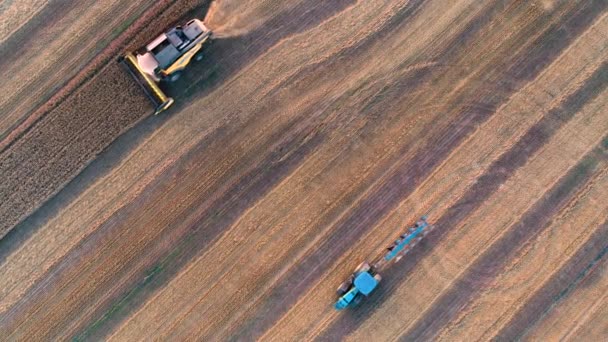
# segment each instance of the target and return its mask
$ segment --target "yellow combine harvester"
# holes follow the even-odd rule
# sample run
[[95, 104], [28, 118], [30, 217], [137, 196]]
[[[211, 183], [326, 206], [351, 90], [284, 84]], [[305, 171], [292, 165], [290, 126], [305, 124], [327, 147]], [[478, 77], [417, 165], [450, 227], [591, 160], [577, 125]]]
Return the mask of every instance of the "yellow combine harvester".
[[159, 36], [135, 54], [130, 52], [118, 59], [123, 64], [155, 105], [155, 115], [167, 109], [175, 100], [167, 96], [159, 86], [160, 82], [174, 82], [180, 77], [181, 73], [193, 59], [198, 61], [202, 59], [201, 51], [204, 43], [211, 39], [211, 32], [199, 19], [192, 19], [184, 25], [172, 28]]

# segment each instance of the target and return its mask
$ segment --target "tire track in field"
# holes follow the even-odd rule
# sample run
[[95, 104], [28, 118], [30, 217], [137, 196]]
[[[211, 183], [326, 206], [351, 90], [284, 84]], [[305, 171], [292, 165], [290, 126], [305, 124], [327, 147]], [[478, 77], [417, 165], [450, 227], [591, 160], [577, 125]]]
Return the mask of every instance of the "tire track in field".
[[[343, 253], [357, 236], [362, 235], [361, 226], [372, 227], [375, 221], [364, 220], [356, 214], [360, 211], [366, 212], [355, 208], [352, 222], [347, 220], [345, 224], [335, 229], [333, 236], [329, 238], [327, 243], [322, 245], [305, 260], [301, 263], [294, 266], [292, 270], [280, 283], [285, 284], [277, 286], [277, 294], [268, 296], [271, 298], [284, 298], [283, 300], [270, 303], [274, 308], [268, 312], [278, 312], [273, 319], [276, 320], [280, 318], [279, 312], [283, 312], [298, 298], [288, 297], [286, 293], [302, 293], [315, 282], [317, 275], [312, 274], [308, 271], [321, 262], [321, 267], [332, 260], [338, 255]], [[512, 172], [525, 162], [528, 156], [532, 155], [534, 151], [541, 147], [542, 143], [530, 149], [526, 144], [536, 132], [532, 132], [519, 146], [517, 150], [498, 161], [490, 170], [483, 181], [478, 182], [475, 188], [466, 195], [464, 199], [456, 204], [449, 212], [459, 212], [458, 216], [454, 215], [450, 222], [444, 222], [446, 217], [450, 217], [451, 213], [436, 222], [439, 226], [450, 226], [464, 219], [476, 206], [480, 205], [484, 198], [489, 197], [508, 176]], [[543, 48], [535, 47], [539, 42], [543, 42], [547, 37], [553, 37], [558, 31], [574, 29], [573, 25], [578, 25], [582, 21], [589, 25], [598, 14], [588, 9], [596, 9], [604, 4], [597, 2], [588, 8], [576, 9], [573, 18], [563, 19], [566, 21], [552, 24], [538, 39], [534, 40], [532, 57], [541, 56], [547, 60], [545, 66], [552, 61], [571, 43], [573, 39], [584, 31], [588, 26], [582, 25], [577, 27], [576, 35], [572, 35], [557, 44], [552, 44], [548, 47], [541, 44]], [[392, 184], [388, 181], [386, 188], [377, 191], [382, 200], [370, 196], [369, 203], [384, 203], [384, 210], [388, 212], [390, 206], [385, 203], [386, 199], [395, 187], [399, 187], [411, 189], [415, 188], [417, 180], [413, 180], [417, 177], [407, 173], [395, 177], [412, 180], [399, 185]], [[517, 72], [518, 68], [510, 67], [506, 75], [514, 74], [514, 84], [509, 90], [513, 92], [517, 90], [515, 85], [533, 79], [542, 69], [529, 69], [532, 74], [528, 75]], [[347, 330], [345, 322], [335, 322], [335, 329], [330, 326], [328, 334], [321, 338], [331, 339], [341, 335]], [[418, 157], [405, 163], [404, 168], [417, 172], [427, 167]], [[422, 154], [437, 156], [441, 160], [446, 153], [435, 148], [423, 149]], [[526, 61], [525, 57], [529, 51], [524, 51], [512, 58], [519, 67], [525, 67], [521, 60]], [[556, 120], [563, 124], [563, 121], [553, 119], [537, 127], [544, 128], [553, 125]], [[579, 100], [589, 89], [585, 88], [583, 92], [579, 92], [571, 98]], [[453, 127], [462, 127], [468, 125], [463, 123], [455, 123]], [[496, 12], [496, 8], [490, 7], [485, 11], [492, 13]], [[466, 28], [479, 28], [478, 23]], [[449, 141], [449, 145], [454, 146], [458, 143], [454, 141]], [[492, 103], [492, 108], [501, 105]], [[365, 203], [359, 207], [368, 208]], [[462, 206], [468, 206], [467, 210], [463, 210]], [[477, 118], [470, 122], [479, 122]], [[536, 64], [536, 57], [531, 59]], [[566, 107], [574, 107], [572, 103]], [[437, 141], [445, 142], [437, 137]], [[524, 152], [523, 157], [517, 155]], [[428, 240], [436, 241], [435, 237]], [[255, 321], [258, 326], [261, 321]], [[411, 256], [410, 254], [410, 259], [418, 259]], [[266, 323], [270, 327], [273, 323]], [[470, 32], [465, 36], [470, 37]], [[265, 319], [270, 318], [266, 314]], [[483, 19], [484, 23], [488, 19]], [[434, 232], [431, 236], [438, 233]], [[503, 170], [506, 165], [507, 169]]]
[[229, 79], [283, 40], [311, 29], [356, 4], [356, 0], [337, 0], [329, 2], [322, 2], [311, 5], [307, 0], [298, 2], [295, 6], [281, 11], [268, 20], [265, 24], [243, 35], [232, 37], [215, 39], [213, 43], [213, 47], [207, 50], [202, 63], [191, 65], [191, 72], [184, 74], [171, 88], [166, 90], [168, 94], [174, 97], [176, 101], [185, 103], [192, 98], [204, 96], [214, 90], [223, 82]]
[[[607, 159], [599, 162], [600, 166], [590, 179], [558, 214], [554, 216], [546, 229], [535, 237], [524, 243], [514, 257], [506, 262], [501, 273], [495, 278], [487, 280], [485, 275], [481, 274], [480, 279], [482, 284], [476, 296], [467, 304], [466, 309], [462, 311], [437, 333], [436, 340], [459, 340], [468, 337], [474, 340], [486, 340], [494, 338], [496, 334], [532, 296], [534, 292], [538, 290], [560, 269], [572, 258], [579, 248], [590, 241], [594, 230], [590, 229], [580, 230], [575, 227], [598, 227], [605, 219], [604, 211], [607, 206], [596, 202], [606, 196], [607, 172], [606, 163]], [[599, 157], [597, 153], [591, 152], [592, 158]]]
[[[606, 248], [580, 275], [582, 278], [572, 287], [566, 290], [566, 297], [562, 301], [558, 302], [556, 307], [551, 310], [566, 320], [563, 324], [558, 325], [554, 325], [552, 331], [544, 331], [545, 336], [558, 336], [565, 340], [572, 340], [574, 335], [580, 340], [600, 341], [604, 339], [608, 332], [608, 323], [605, 318], [608, 317], [608, 276], [608, 258], [606, 258], [606, 252], [608, 252], [608, 245]], [[543, 323], [541, 320], [541, 328], [537, 331], [543, 333]], [[529, 339], [533, 337], [524, 336]]]
[[[529, 129], [510, 150], [503, 153], [464, 195], [458, 202], [451, 207], [437, 220], [435, 224], [442, 227], [454, 227], [461, 223], [488, 198], [520, 167], [533, 155], [566, 123], [587, 103], [595, 99], [608, 84], [608, 63], [604, 63], [587, 79], [584, 84], [555, 108], [551, 110], [538, 122]], [[426, 255], [432, 251], [430, 240], [435, 245], [442, 239], [446, 232], [442, 230], [435, 230], [414, 250], [408, 254], [408, 260], [400, 265], [400, 272], [394, 283], [403, 280], [420, 261]], [[366, 318], [359, 314], [353, 315], [342, 315], [337, 321], [330, 325], [320, 338], [321, 340], [336, 339], [350, 329], [359, 326]], [[390, 296], [391, 291], [383, 288], [379, 294], [385, 298]], [[396, 274], [392, 274], [393, 279]]]
[[[499, 104], [492, 102], [481, 108], [469, 108], [460, 112], [455, 120], [446, 129], [435, 131], [427, 148], [407, 159], [399, 160], [394, 172], [386, 181], [375, 189], [370, 195], [356, 206], [362, 210], [353, 209], [351, 214], [339, 224], [312, 254], [308, 255], [277, 282], [268, 297], [281, 300], [266, 301], [258, 305], [256, 311], [264, 312], [264, 320], [255, 320], [232, 337], [259, 336], [279, 318], [298, 297], [289, 296], [288, 293], [304, 293], [320, 274], [315, 274], [309, 270], [321, 268], [340, 254], [352, 240], [357, 238], [365, 227], [371, 227], [387, 213], [423, 179], [443, 157], [447, 155], [473, 128], [477, 123], [485, 121]], [[470, 40], [482, 29], [481, 24], [466, 25], [456, 39]], [[497, 13], [500, 6], [492, 5], [483, 10], [472, 22], [487, 21], [479, 17]], [[416, 72], [419, 79], [415, 84], [421, 84], [430, 77], [432, 68], [423, 68]], [[417, 13], [419, 3], [412, 7], [406, 6], [395, 16], [399, 18]], [[402, 20], [389, 20], [385, 28], [394, 28]], [[409, 82], [406, 78], [405, 82], [398, 80], [394, 87], [401, 88]], [[496, 102], [504, 101], [509, 95], [498, 96]], [[400, 91], [390, 93], [394, 100], [399, 97]], [[456, 43], [447, 43], [452, 51]], [[381, 29], [380, 34], [373, 38], [380, 38], [385, 30]], [[363, 41], [365, 46], [370, 43], [372, 39]], [[403, 154], [409, 147], [405, 147], [399, 154]], [[353, 49], [359, 51], [359, 46]], [[252, 313], [252, 317], [259, 316]]]
[[[176, 241], [163, 247], [155, 258], [145, 263], [155, 265], [144, 269], [139, 268], [132, 272], [126, 280], [121, 279], [121, 286], [112, 285], [118, 293], [111, 297], [101, 299], [101, 303], [95, 304], [95, 313], [79, 324], [77, 336], [84, 337], [91, 335], [101, 337], [114, 330], [120, 320], [139, 310], [149, 297], [181, 271], [193, 255], [205, 250], [248, 209], [253, 206], [304, 161], [324, 140], [323, 134], [303, 135], [299, 134], [280, 144], [272, 154], [243, 175], [229, 188], [200, 213], [193, 214], [195, 218], [181, 219], [186, 222], [184, 236], [179, 236]], [[102, 295], [106, 290], [98, 289]], [[125, 301], [132, 304], [128, 306], [124, 305]], [[152, 244], [161, 242], [155, 240]], [[179, 222], [180, 218], [173, 221]]]
[[608, 258], [600, 253], [597, 262], [593, 262], [579, 275], [583, 278], [559, 294], [564, 296], [559, 298], [544, 314], [540, 320], [536, 320], [524, 334], [522, 338], [526, 340], [566, 340], [574, 334], [581, 340], [589, 340], [596, 341], [601, 340], [606, 335], [607, 323], [605, 319], [608, 307]]
[[[149, 269], [135, 271], [144, 275], [132, 277], [128, 281], [146, 287], [162, 284], [164, 277], [179, 271], [172, 266], [182, 263], [185, 254], [192, 253], [191, 249], [197, 250], [213, 240], [213, 234], [219, 234], [225, 226], [238, 217], [238, 213], [253, 203], [302, 160], [322, 139], [320, 133], [310, 136], [305, 131], [290, 135], [293, 129], [278, 127], [277, 131], [289, 138], [269, 137], [272, 143], [276, 144], [275, 148], [249, 170], [217, 198], [212, 198], [212, 203], [202, 213], [207, 222], [197, 222], [192, 226], [186, 227], [186, 236], [173, 245], [178, 253], [161, 253], [159, 257], [151, 260], [146, 263], [167, 268], [165, 272], [153, 272]], [[60, 263], [58, 268], [54, 268], [49, 271], [50, 275], [34, 286], [25, 296], [29, 300], [20, 302], [19, 306], [10, 310], [6, 317], [17, 317], [24, 323], [33, 324], [33, 317], [43, 315], [53, 303], [65, 298], [60, 303], [62, 310], [76, 309], [77, 304], [69, 301], [80, 300], [92, 300], [91, 288], [82, 288], [75, 286], [80, 279], [88, 279], [86, 283], [93, 283], [98, 294], [103, 294], [108, 286], [117, 287], [116, 282], [110, 282], [112, 277], [103, 276], [110, 271], [115, 274], [114, 278], [122, 277], [128, 266], [138, 259], [132, 260], [126, 264], [116, 265], [110, 260], [126, 260], [113, 254], [124, 252], [91, 248], [99, 243], [98, 239], [107, 239], [105, 229], [101, 227], [77, 248], [78, 253], [71, 253]], [[213, 224], [210, 230], [205, 223], [215, 220], [218, 214], [229, 210], [231, 215], [222, 217], [221, 224]], [[60, 288], [55, 296], [48, 285], [67, 283], [69, 288]], [[126, 242], [108, 242], [105, 246], [116, 249]], [[173, 220], [180, 223], [190, 212], [186, 211]], [[145, 227], [132, 227], [132, 231], [123, 231], [122, 234], [133, 234]], [[38, 308], [33, 311], [27, 306], [28, 302], [39, 303]], [[103, 303], [109, 306], [101, 311], [115, 312], [112, 303]], [[259, 158], [267, 145], [258, 148], [259, 152], [251, 154]], [[86, 250], [92, 250], [97, 256], [88, 254], [87, 258], [81, 259]], [[71, 274], [74, 281], [57, 281]], [[21, 332], [25, 328], [15, 321], [11, 326], [17, 327]], [[122, 237], [123, 241], [135, 241], [134, 237]], [[116, 216], [106, 221], [111, 224]], [[119, 212], [133, 210], [127, 207]], [[79, 264], [77, 260], [83, 260], [86, 264]], [[179, 208], [183, 206], [178, 203], [174, 203]], [[46, 315], [48, 321], [55, 321]], [[96, 260], [92, 264], [86, 260]], [[146, 246], [133, 246], [142, 249]], [[69, 317], [72, 321], [78, 317]], [[113, 267], [108, 269], [108, 262]], [[69, 269], [62, 269], [69, 264]], [[207, 229], [196, 229], [202, 226]], [[297, 147], [294, 152], [291, 147]], [[159, 188], [153, 191], [164, 190]], [[86, 324], [85, 320], [80, 325]], [[172, 225], [164, 225], [165, 228]], [[23, 310], [30, 312], [19, 312]]]
[[[564, 176], [560, 179], [556, 185], [527, 212], [523, 216], [520, 222], [509, 228], [508, 232], [504, 235], [479, 257], [451, 287], [440, 296], [417, 322], [414, 326], [398, 339], [404, 341], [432, 339], [437, 332], [469, 304], [471, 300], [479, 291], [479, 287], [493, 279], [500, 274], [508, 261], [519, 252], [525, 242], [535, 237], [548, 227], [553, 216], [560, 211], [585, 183], [591, 179], [594, 172], [603, 165], [596, 160], [595, 151], [592, 151], [580, 162]], [[483, 281], [478, 280], [480, 273], [484, 275]]]
[[495, 338], [509, 341], [520, 340], [525, 336], [527, 332], [542, 320], [550, 310], [568, 297], [577, 286], [593, 271], [596, 264], [607, 256], [608, 252], [608, 222], [604, 222], [594, 233], [592, 237], [582, 246], [570, 260], [547, 281], [543, 287], [537, 291], [513, 317], [505, 326], [502, 330], [498, 332]]

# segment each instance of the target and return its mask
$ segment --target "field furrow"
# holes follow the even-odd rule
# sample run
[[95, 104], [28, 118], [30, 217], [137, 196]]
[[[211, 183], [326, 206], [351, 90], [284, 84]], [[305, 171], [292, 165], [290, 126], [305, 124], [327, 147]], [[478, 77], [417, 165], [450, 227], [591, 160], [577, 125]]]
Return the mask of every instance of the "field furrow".
[[[0, 2], [0, 68], [6, 80], [0, 86], [0, 340], [17, 341], [70, 340], [334, 341], [489, 340], [607, 340], [608, 180], [608, 2], [601, 0], [393, 0], [277, 1], [200, 0], [10, 1]], [[167, 27], [197, 16], [214, 32], [213, 42], [204, 47], [202, 60], [190, 64], [178, 81], [161, 85], [177, 101], [167, 112], [151, 117], [152, 104], [114, 57], [145, 45]], [[435, 229], [401, 261], [381, 268], [381, 285], [356, 307], [335, 311], [336, 287], [363, 261], [375, 262], [404, 230], [424, 214]]]

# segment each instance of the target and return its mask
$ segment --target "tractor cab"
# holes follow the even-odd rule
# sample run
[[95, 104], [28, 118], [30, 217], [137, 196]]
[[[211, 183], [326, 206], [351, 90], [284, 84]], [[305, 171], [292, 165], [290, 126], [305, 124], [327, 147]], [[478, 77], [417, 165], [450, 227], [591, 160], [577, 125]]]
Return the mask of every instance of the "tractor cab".
[[362, 300], [363, 296], [367, 297], [373, 292], [378, 285], [381, 279], [380, 275], [376, 273], [368, 263], [362, 263], [357, 269], [349, 278], [348, 280], [341, 284], [337, 291], [339, 298], [335, 305], [336, 310], [341, 310], [347, 307], [356, 305]]
[[364, 272], [358, 274], [355, 278], [353, 283], [355, 288], [361, 293], [366, 296], [368, 295], [375, 289], [379, 282], [368, 272]]
[[369, 296], [376, 288], [381, 280], [379, 272], [382, 269], [390, 262], [397, 262], [413, 247], [434, 228], [428, 223], [426, 216], [422, 216], [416, 223], [414, 227], [409, 228], [394, 241], [387, 249], [387, 251], [382, 258], [373, 263], [372, 267], [368, 262], [361, 263], [345, 282], [343, 282], [337, 290], [338, 299], [334, 306], [337, 310], [341, 310], [350, 306], [354, 306], [361, 302], [363, 298]]

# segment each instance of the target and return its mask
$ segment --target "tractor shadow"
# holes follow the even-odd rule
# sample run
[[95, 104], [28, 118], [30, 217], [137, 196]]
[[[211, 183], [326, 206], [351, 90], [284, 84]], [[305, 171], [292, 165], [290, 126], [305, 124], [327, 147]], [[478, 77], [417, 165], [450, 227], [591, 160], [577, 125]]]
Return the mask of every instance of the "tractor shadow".
[[387, 300], [391, 300], [394, 293], [407, 278], [423, 258], [427, 254], [432, 250], [433, 244], [441, 233], [437, 230], [433, 230], [410, 251], [407, 256], [397, 263], [393, 263], [381, 271], [382, 279], [377, 288], [368, 298], [364, 298], [362, 302], [356, 306], [345, 310], [339, 313], [340, 317], [328, 327], [318, 339], [321, 341], [334, 341], [341, 340], [359, 327], [372, 317], [375, 311], [382, 306]]

